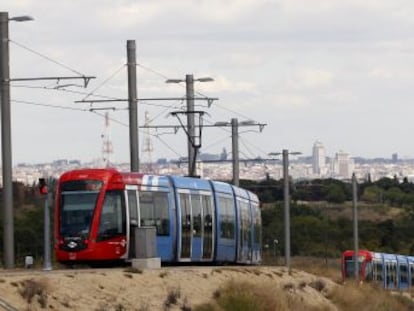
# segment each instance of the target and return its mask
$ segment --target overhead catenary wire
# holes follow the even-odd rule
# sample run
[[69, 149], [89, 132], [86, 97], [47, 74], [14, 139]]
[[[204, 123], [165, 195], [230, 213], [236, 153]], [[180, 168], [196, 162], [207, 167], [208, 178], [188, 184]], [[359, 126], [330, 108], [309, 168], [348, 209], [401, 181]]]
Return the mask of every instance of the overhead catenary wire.
[[85, 100], [92, 95], [93, 95], [94, 92], [103, 86], [117, 75], [121, 70], [122, 69], [127, 65], [125, 64], [123, 64], [116, 70], [107, 78], [84, 97], [82, 100]]
[[143, 65], [144, 64], [138, 63], [137, 62], [136, 66], [141, 67], [143, 69], [153, 73], [161, 77], [166, 80], [168, 80], [168, 77], [165, 75], [161, 73], [160, 72], [148, 67]]
[[[11, 85], [12, 88], [18, 88], [37, 89], [43, 89], [48, 90], [61, 92], [65, 92], [80, 95], [87, 95], [91, 92], [86, 92], [71, 90], [64, 88], [60, 88], [45, 86], [41, 86], [21, 85]], [[98, 97], [104, 99], [117, 99], [117, 98], [110, 96], [98, 94], [94, 94], [95, 97]]]
[[89, 109], [77, 108], [76, 108], [65, 106], [54, 105], [42, 103], [38, 103], [30, 101], [22, 100], [17, 100], [15, 99], [10, 101], [13, 102], [30, 105], [39, 106], [50, 108], [61, 109], [79, 111], [89, 111]]
[[26, 50], [43, 58], [64, 68], [80, 76], [85, 76], [85, 75], [74, 69], [60, 62], [55, 60], [50, 57], [45, 55], [30, 48], [22, 44], [17, 42], [10, 39], [8, 41]]

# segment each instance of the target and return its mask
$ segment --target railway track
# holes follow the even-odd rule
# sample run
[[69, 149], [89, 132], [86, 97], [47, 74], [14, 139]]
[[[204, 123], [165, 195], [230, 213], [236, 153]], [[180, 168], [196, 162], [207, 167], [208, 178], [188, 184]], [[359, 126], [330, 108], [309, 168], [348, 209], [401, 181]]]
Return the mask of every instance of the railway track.
[[1, 297], [0, 299], [0, 308], [1, 310], [12, 311], [19, 311], [19, 310], [15, 308], [8, 303], [4, 300]]

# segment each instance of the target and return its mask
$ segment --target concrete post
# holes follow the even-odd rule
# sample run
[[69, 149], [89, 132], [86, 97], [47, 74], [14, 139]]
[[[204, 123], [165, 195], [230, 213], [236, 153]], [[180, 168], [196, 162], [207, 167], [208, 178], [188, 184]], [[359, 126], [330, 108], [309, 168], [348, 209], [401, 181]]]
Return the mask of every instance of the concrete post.
[[15, 257], [14, 250], [14, 221], [12, 185], [12, 161], [11, 138], [11, 122], [10, 99], [10, 83], [9, 60], [9, 32], [8, 28], [9, 18], [7, 12], [0, 12], [0, 77], [1, 119], [1, 135], [2, 157], [2, 167], [3, 189], [2, 193], [3, 201], [3, 236], [4, 268], [9, 269], [14, 268]]
[[238, 136], [238, 119], [236, 118], [232, 118], [231, 120], [232, 132], [232, 149], [233, 169], [233, 183], [235, 186], [239, 186], [239, 146], [238, 141], [239, 137]]
[[137, 89], [136, 66], [136, 47], [135, 40], [127, 40], [127, 57], [128, 79], [128, 92], [129, 114], [129, 125], [130, 147], [130, 167], [132, 172], [139, 172], [139, 148], [138, 125], [138, 117], [137, 104], [138, 100]]

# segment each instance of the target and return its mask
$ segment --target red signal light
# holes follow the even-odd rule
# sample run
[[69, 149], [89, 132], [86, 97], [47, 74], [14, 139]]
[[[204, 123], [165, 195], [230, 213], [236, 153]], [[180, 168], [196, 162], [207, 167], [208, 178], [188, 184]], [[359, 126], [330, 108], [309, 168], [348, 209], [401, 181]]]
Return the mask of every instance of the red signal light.
[[40, 194], [46, 195], [48, 192], [48, 191], [45, 179], [43, 178], [39, 178], [39, 190]]

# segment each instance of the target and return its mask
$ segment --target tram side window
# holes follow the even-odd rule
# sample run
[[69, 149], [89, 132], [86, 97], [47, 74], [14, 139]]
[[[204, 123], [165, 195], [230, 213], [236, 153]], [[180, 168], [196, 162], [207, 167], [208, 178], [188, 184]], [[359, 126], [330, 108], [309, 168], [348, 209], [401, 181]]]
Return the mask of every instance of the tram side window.
[[213, 219], [211, 201], [211, 197], [206, 195], [202, 195], [202, 205], [203, 209], [204, 225], [204, 230], [208, 230], [211, 231], [212, 229], [213, 223]]
[[240, 226], [239, 231], [240, 229], [241, 238], [243, 243], [249, 243], [246, 245], [250, 245], [250, 240], [251, 242], [250, 235], [250, 230], [251, 232], [250, 224], [249, 207], [248, 203], [239, 199], [238, 198], [238, 203], [240, 207]]
[[124, 205], [125, 205], [123, 197], [122, 192], [118, 191], [108, 191], [105, 195], [104, 201], [103, 205], [100, 219], [98, 235], [97, 240], [100, 241], [109, 239], [126, 234], [126, 218]]
[[232, 198], [226, 197], [219, 197], [220, 217], [221, 220], [220, 225], [220, 237], [223, 238], [234, 239], [235, 227], [235, 217], [234, 202]]
[[192, 216], [193, 220], [193, 236], [196, 237], [200, 237], [201, 235], [201, 228], [202, 230], [201, 221], [201, 199], [200, 195], [191, 195]]
[[146, 191], [139, 193], [140, 206], [141, 226], [156, 226], [157, 235], [162, 236], [169, 236], [169, 228], [170, 222], [168, 208], [168, 192], [154, 192]]
[[410, 263], [409, 267], [410, 265], [411, 284], [412, 287], [414, 284], [414, 265]]
[[250, 246], [251, 244], [251, 220], [249, 211], [249, 207], [248, 203], [243, 201], [239, 201], [241, 214], [241, 226], [243, 241], [246, 241]]
[[373, 279], [373, 266], [371, 262], [366, 262], [365, 271], [365, 279], [368, 281], [372, 281]]
[[256, 244], [260, 244], [261, 242], [262, 227], [260, 210], [257, 204], [253, 204], [254, 216], [254, 243]]
[[374, 270], [374, 280], [381, 281], [383, 280], [383, 266], [381, 262], [375, 262], [374, 265], [375, 265]]
[[402, 264], [399, 266], [400, 270], [400, 279], [402, 283], [407, 283], [408, 281], [408, 273], [407, 266], [406, 264]]
[[138, 224], [137, 202], [136, 199], [136, 191], [134, 190], [128, 190], [127, 193], [128, 202], [130, 217], [130, 223], [135, 226], [139, 225]]
[[386, 282], [388, 286], [392, 285], [396, 285], [396, 264], [393, 262], [388, 262], [387, 264], [386, 262], [387, 268]]

